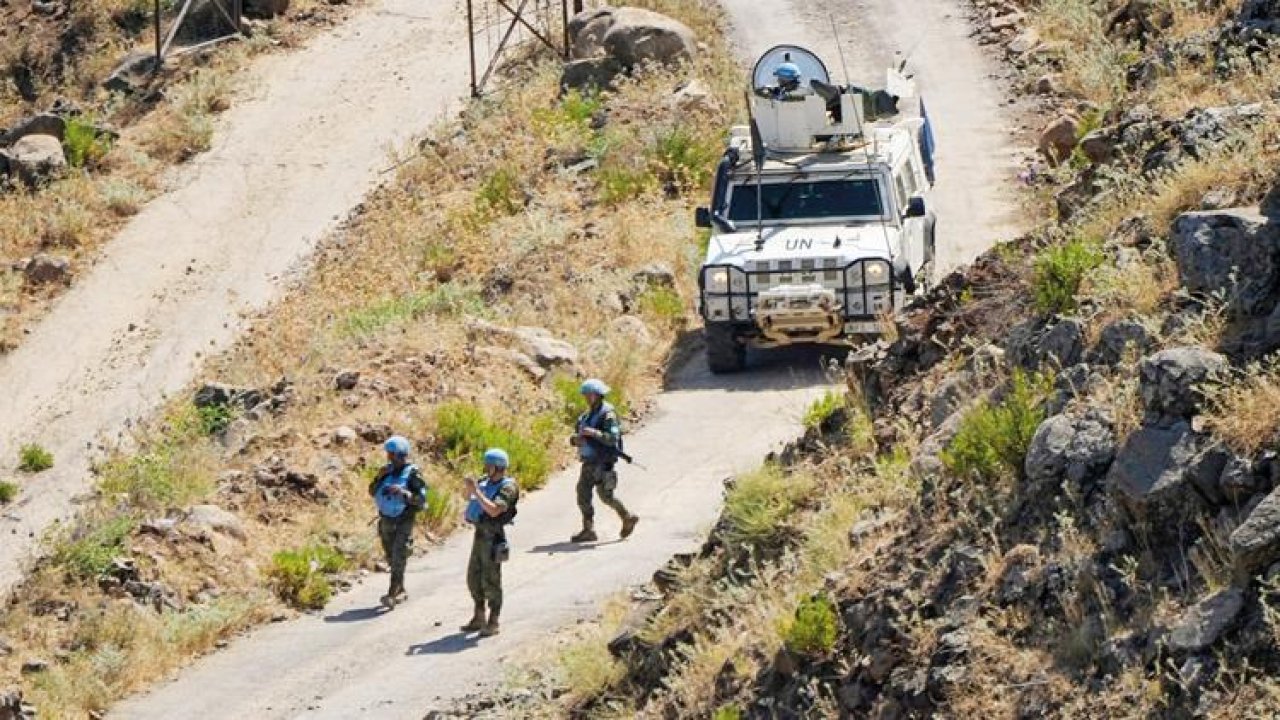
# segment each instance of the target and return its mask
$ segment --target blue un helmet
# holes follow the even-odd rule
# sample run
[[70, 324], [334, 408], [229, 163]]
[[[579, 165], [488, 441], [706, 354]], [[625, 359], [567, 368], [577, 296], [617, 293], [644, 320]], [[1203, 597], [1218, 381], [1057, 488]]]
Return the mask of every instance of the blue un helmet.
[[401, 436], [393, 436], [384, 443], [384, 449], [389, 453], [403, 457], [407, 457], [410, 452], [410, 444], [408, 440]]
[[778, 81], [780, 85], [793, 85], [798, 84], [801, 78], [801, 72], [799, 67], [795, 63], [789, 62], [783, 62], [774, 71], [774, 76]]
[[509, 464], [509, 457], [507, 452], [501, 449], [493, 448], [488, 450], [484, 453], [483, 460], [485, 465], [490, 465], [502, 469], [508, 468]]
[[602, 380], [593, 378], [584, 382], [580, 388], [581, 395], [594, 394], [604, 398], [609, 393], [610, 389]]

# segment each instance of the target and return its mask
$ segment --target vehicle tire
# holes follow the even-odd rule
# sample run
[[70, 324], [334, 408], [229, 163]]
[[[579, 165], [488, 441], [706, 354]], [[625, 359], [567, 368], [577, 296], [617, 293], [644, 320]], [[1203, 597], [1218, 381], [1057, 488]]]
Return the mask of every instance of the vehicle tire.
[[746, 357], [746, 347], [735, 339], [732, 327], [712, 325], [704, 327], [704, 336], [707, 362], [710, 372], [714, 374], [723, 374], [737, 372], [744, 368]]
[[926, 220], [925, 231], [925, 236], [924, 259], [926, 265], [932, 263], [936, 257], [936, 238], [937, 216], [931, 213]]

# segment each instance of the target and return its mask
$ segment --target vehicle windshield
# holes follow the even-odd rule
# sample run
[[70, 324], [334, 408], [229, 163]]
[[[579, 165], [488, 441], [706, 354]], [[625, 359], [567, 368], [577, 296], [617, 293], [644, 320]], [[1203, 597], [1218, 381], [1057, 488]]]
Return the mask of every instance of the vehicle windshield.
[[[800, 178], [787, 182], [765, 182], [761, 187], [761, 212], [764, 220], [796, 220], [847, 217], [877, 217], [884, 214], [874, 178], [856, 178], [820, 179], [807, 180]], [[727, 218], [735, 223], [753, 224], [757, 218], [756, 185], [753, 181], [732, 186]]]

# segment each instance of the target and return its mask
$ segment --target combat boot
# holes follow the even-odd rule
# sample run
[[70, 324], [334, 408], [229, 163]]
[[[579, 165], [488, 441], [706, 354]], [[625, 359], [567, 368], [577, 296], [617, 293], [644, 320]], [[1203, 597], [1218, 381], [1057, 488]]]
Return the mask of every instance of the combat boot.
[[638, 516], [634, 515], [631, 515], [623, 520], [620, 534], [623, 539], [628, 538], [632, 533], [639, 520]]
[[496, 613], [490, 613], [488, 621], [480, 631], [479, 633], [480, 637], [491, 637], [499, 634], [500, 630], [499, 615]]
[[460, 630], [464, 632], [473, 632], [482, 630], [486, 627], [485, 622], [485, 613], [483, 604], [477, 604], [472, 617], [468, 623], [460, 627]]
[[574, 543], [578, 543], [593, 542], [599, 539], [593, 528], [587, 527], [571, 537], [570, 541]]

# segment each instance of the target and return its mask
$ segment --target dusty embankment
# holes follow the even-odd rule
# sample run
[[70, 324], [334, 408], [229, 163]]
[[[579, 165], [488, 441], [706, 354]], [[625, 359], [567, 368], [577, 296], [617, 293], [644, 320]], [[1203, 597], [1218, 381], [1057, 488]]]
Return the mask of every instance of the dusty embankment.
[[387, 152], [433, 124], [466, 92], [465, 30], [452, 3], [421, 3], [387, 0], [362, 10], [346, 24], [294, 54], [263, 58], [243, 81], [251, 97], [220, 117], [213, 149], [176, 173], [173, 190], [148, 205], [105, 250], [103, 260], [60, 301], [17, 350], [0, 358], [0, 456], [8, 466], [23, 443], [38, 443], [53, 453], [55, 466], [32, 480], [0, 521], [0, 592], [16, 583], [44, 528], [73, 514], [73, 498], [91, 487], [90, 465], [98, 450], [126, 436], [129, 427], [191, 381], [203, 358], [226, 347], [241, 329], [241, 318], [271, 300], [315, 243], [378, 183], [389, 162]]

